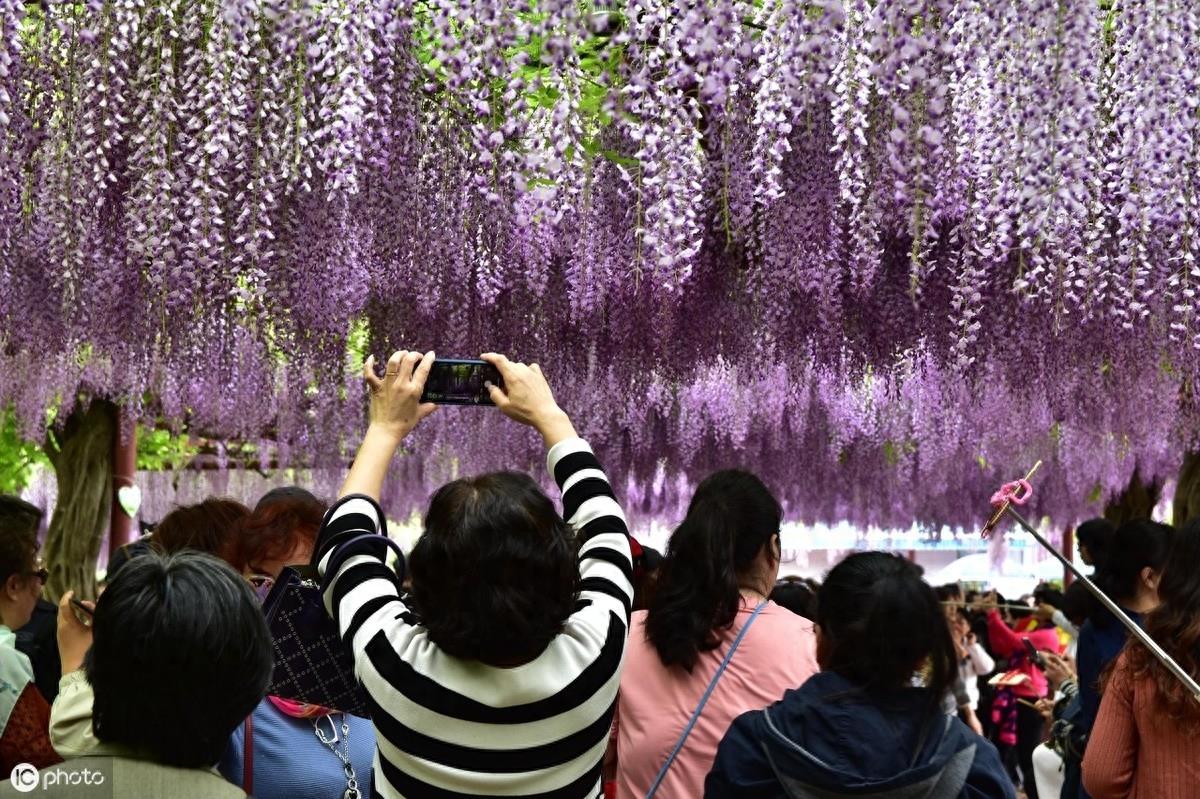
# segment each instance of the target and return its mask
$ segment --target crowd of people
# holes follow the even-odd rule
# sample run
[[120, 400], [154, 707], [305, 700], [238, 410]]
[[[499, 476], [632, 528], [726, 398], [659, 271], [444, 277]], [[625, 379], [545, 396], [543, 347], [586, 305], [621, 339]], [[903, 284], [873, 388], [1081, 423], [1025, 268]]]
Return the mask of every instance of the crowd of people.
[[[47, 575], [36, 554], [40, 510], [12, 496], [0, 499], [0, 776], [20, 765], [111, 763], [114, 796], [256, 797], [297, 799], [389, 797], [840, 797], [1094, 799], [1200, 796], [1200, 703], [1078, 582], [1064, 592], [1045, 586], [1021, 600], [926, 583], [918, 566], [894, 554], [862, 551], [843, 559], [819, 583], [779, 577], [782, 506], [758, 477], [746, 470], [720, 470], [701, 483], [662, 555], [636, 543], [597, 455], [556, 402], [540, 368], [485, 354], [504, 380], [488, 390], [500, 413], [540, 433], [563, 502], [560, 513], [532, 475], [504, 472], [454, 479], [431, 497], [422, 534], [408, 558], [390, 561], [385, 516], [378, 500], [385, 473], [407, 435], [437, 407], [419, 400], [434, 354], [399, 352], [379, 375], [369, 360], [370, 423], [338, 498], [329, 506], [300, 487], [275, 489], [251, 507], [219, 498], [177, 509], [113, 558], [97, 601], [64, 593], [56, 610], [39, 598]], [[1100, 586], [1192, 675], [1200, 668], [1200, 522], [1177, 530], [1146, 520], [1119, 526], [1094, 520], [1078, 527], [1080, 550]], [[369, 709], [369, 717], [271, 692], [274, 650], [262, 603], [288, 566], [311, 567]]]

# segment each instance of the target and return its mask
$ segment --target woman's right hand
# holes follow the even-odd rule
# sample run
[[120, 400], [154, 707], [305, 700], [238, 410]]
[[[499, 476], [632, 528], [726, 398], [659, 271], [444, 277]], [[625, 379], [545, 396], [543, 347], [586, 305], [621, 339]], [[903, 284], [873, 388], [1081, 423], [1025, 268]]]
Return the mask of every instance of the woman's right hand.
[[1046, 676], [1048, 684], [1052, 691], [1056, 691], [1066, 680], [1075, 678], [1075, 671], [1072, 661], [1051, 652], [1045, 651], [1041, 653], [1045, 663], [1043, 670]]
[[496, 367], [504, 383], [503, 388], [488, 384], [491, 399], [498, 409], [506, 416], [518, 422], [535, 428], [544, 438], [548, 447], [577, 435], [566, 413], [557, 405], [547, 381], [536, 363], [530, 365], [511, 361], [503, 355], [492, 353], [483, 353], [480, 358]]
[[[80, 619], [71, 603], [74, 591], [68, 591], [60, 598], [57, 623], [57, 639], [63, 676], [82, 668], [85, 656], [92, 644], [93, 636], [91, 626]], [[84, 600], [80, 603], [94, 611], [95, 606], [94, 602]]]

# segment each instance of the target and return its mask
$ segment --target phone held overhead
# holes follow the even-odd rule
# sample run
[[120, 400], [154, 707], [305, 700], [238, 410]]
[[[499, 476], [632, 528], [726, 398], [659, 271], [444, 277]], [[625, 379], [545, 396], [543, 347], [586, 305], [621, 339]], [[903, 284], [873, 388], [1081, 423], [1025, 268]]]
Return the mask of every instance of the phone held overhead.
[[496, 367], [482, 360], [464, 359], [439, 359], [434, 361], [424, 387], [420, 401], [448, 405], [493, 405], [488, 389], [487, 383], [503, 388], [503, 381]]

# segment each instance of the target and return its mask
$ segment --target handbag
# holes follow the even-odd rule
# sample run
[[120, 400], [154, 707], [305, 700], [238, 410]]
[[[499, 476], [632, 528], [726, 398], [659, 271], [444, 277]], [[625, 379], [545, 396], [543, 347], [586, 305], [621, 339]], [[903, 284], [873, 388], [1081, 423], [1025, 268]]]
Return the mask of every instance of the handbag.
[[756, 608], [738, 633], [702, 696], [690, 719], [668, 757], [661, 767], [654, 781], [646, 794], [646, 799], [650, 799], [655, 795], [661, 784], [690, 734], [721, 677], [725, 671], [743, 637], [749, 629], [755, 619], [767, 605], [768, 601], [763, 601]]
[[[290, 566], [283, 569], [263, 603], [263, 610], [272, 639], [274, 667], [267, 693], [284, 698], [322, 706], [353, 715], [370, 718], [367, 695], [356, 679], [353, 654], [343, 642], [336, 624], [325, 609], [319, 578], [313, 566]], [[375, 539], [400, 553], [399, 545], [384, 536], [371, 535], [357, 537], [338, 548], [365, 538]], [[341, 564], [336, 552], [330, 562], [330, 573], [334, 573]]]

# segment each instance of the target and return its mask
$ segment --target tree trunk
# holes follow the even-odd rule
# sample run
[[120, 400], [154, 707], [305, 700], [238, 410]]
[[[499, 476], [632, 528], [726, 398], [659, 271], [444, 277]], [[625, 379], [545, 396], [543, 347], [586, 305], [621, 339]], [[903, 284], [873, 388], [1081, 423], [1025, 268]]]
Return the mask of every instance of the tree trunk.
[[45, 450], [55, 470], [58, 484], [58, 499], [48, 530], [45, 548], [45, 558], [49, 574], [46, 592], [49, 598], [56, 601], [66, 590], [73, 590], [82, 598], [94, 599], [96, 595], [95, 569], [101, 544], [109, 525], [113, 493], [112, 472], [112, 456], [117, 427], [116, 405], [104, 400], [93, 400], [85, 411], [77, 408], [69, 417], [58, 436], [59, 449], [46, 445]]
[[1185, 454], [1179, 474], [1173, 501], [1172, 523], [1179, 529], [1190, 520], [1200, 516], [1200, 452], [1189, 452]]
[[1128, 486], [1122, 493], [1109, 501], [1104, 512], [1104, 517], [1118, 526], [1133, 519], [1149, 519], [1160, 498], [1162, 486], [1157, 482], [1146, 483], [1141, 480], [1139, 473], [1135, 470]]

